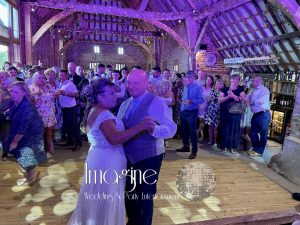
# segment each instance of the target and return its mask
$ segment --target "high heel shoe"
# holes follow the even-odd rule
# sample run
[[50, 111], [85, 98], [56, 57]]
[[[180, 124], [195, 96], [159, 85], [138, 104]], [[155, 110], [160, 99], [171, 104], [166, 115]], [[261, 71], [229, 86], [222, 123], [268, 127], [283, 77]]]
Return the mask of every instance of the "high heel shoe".
[[76, 151], [80, 150], [82, 146], [82, 144], [76, 144], [72, 149], [73, 152]]

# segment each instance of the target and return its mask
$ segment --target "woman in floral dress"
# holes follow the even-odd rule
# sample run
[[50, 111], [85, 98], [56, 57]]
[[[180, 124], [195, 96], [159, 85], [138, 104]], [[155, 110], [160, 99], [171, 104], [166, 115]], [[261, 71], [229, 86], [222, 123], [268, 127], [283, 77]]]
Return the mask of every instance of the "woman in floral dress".
[[36, 107], [38, 112], [42, 119], [45, 127], [45, 150], [51, 155], [55, 154], [54, 153], [53, 140], [53, 130], [57, 122], [56, 120], [55, 113], [55, 100], [56, 96], [55, 89], [51, 88], [49, 84], [47, 84], [46, 78], [44, 74], [40, 72], [36, 72], [33, 76], [33, 84], [34, 85], [30, 86], [30, 91], [34, 98]]
[[217, 80], [215, 84], [215, 88], [211, 91], [207, 97], [208, 107], [207, 106], [207, 111], [204, 118], [204, 123], [208, 125], [209, 127], [209, 144], [217, 146], [216, 141], [217, 143], [217, 129], [219, 122], [219, 108], [218, 99], [220, 92], [220, 91], [224, 86], [224, 84], [222, 80]]

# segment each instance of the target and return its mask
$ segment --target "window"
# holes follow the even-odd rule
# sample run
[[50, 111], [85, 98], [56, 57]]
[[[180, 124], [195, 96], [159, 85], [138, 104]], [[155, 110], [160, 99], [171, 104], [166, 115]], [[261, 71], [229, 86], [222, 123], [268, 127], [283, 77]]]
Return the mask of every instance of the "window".
[[92, 63], [89, 63], [89, 67], [90, 69], [94, 69], [97, 65], [99, 63], [94, 62], [90, 62]]
[[63, 47], [63, 40], [61, 39], [59, 39], [59, 49], [60, 51]]
[[94, 46], [94, 53], [99, 54], [100, 52], [100, 47], [98, 46]]
[[173, 70], [178, 72], [179, 68], [179, 60], [177, 59], [175, 60], [174, 61]]
[[20, 62], [20, 52], [19, 29], [19, 11], [18, 6], [16, 7], [9, 3], [9, 1], [4, 0], [0, 0], [0, 31], [1, 45], [0, 54], [1, 52], [0, 59], [1, 63], [4, 58], [5, 60], [6, 61], [11, 61]]
[[20, 62], [20, 45], [18, 44], [14, 44], [14, 62]]
[[179, 68], [178, 65], [174, 65], [173, 70], [177, 72], [178, 72]]
[[[8, 46], [2, 45], [0, 45], [0, 66], [2, 66], [3, 65], [5, 61], [9, 61], [9, 50]], [[1, 68], [0, 68], [1, 71], [3, 69]]]
[[122, 68], [126, 67], [126, 64], [125, 64], [119, 63], [121, 64], [116, 64], [115, 69], [120, 71]]
[[7, 38], [9, 38], [9, 32], [8, 28], [10, 24], [10, 6], [6, 1], [2, 0], [0, 0], [0, 16], [1, 14], [0, 21], [0, 36]]
[[19, 39], [19, 19], [18, 10], [15, 8], [13, 8], [13, 36], [15, 39]]
[[120, 55], [124, 55], [124, 48], [122, 47], [118, 47], [118, 54]]

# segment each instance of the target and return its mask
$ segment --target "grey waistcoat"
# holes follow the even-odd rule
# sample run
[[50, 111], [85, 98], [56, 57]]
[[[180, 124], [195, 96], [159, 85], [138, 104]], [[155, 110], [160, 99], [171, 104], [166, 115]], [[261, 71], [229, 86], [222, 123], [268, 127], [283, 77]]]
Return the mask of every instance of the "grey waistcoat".
[[[140, 133], [128, 141], [123, 145], [126, 154], [131, 163], [133, 164], [140, 161], [157, 155], [156, 146], [156, 138], [150, 135], [148, 131], [143, 131], [145, 132]], [[149, 107], [155, 97], [153, 94], [148, 93], [141, 102], [134, 112], [130, 112], [129, 118], [123, 117], [123, 122], [126, 130], [135, 126], [142, 121], [145, 116], [148, 116]]]

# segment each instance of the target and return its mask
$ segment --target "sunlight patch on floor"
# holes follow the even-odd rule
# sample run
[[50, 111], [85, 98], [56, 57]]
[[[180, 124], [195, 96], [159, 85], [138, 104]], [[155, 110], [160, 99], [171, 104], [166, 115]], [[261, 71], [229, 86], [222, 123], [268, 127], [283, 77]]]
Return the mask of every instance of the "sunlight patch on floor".
[[61, 196], [61, 202], [58, 203], [54, 206], [53, 211], [55, 215], [59, 215], [60, 216], [65, 215], [73, 211], [76, 207], [78, 197], [78, 193], [74, 190], [67, 190], [63, 192]]
[[32, 207], [29, 214], [27, 215], [26, 216], [26, 220], [27, 222], [31, 222], [37, 219], [38, 219], [44, 215], [42, 208], [39, 206], [35, 206], [33, 207]]

